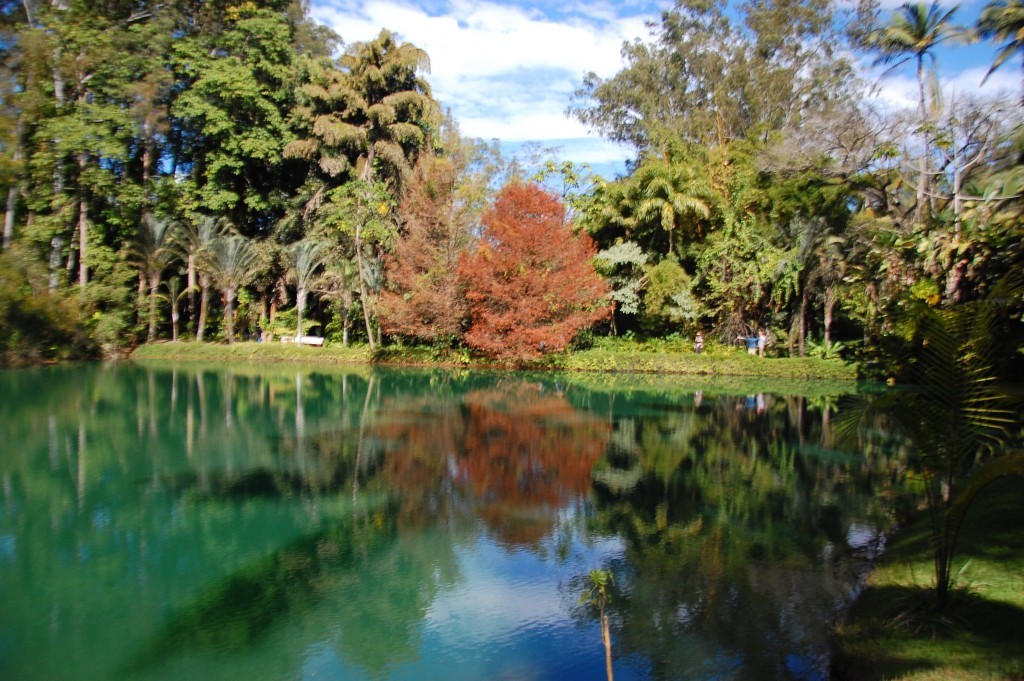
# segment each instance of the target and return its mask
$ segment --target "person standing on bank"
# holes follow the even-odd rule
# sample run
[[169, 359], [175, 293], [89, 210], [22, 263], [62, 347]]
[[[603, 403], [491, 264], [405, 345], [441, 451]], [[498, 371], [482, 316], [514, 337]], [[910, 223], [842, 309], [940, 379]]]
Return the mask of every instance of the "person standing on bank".
[[703, 337], [702, 332], [698, 331], [695, 336], [694, 344], [695, 354], [701, 354], [703, 350], [704, 345], [704, 341]]
[[759, 338], [758, 336], [743, 336], [741, 335], [736, 337], [738, 341], [742, 341], [746, 342], [748, 354], [753, 355], [757, 355]]
[[767, 335], [765, 329], [761, 328], [759, 331], [757, 338], [757, 343], [758, 355], [763, 358], [767, 342]]

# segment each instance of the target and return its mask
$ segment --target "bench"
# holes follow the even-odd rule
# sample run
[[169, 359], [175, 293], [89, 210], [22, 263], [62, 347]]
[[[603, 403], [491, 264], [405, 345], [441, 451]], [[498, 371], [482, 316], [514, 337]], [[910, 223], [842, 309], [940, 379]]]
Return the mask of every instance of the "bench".
[[283, 336], [279, 339], [283, 343], [291, 343], [296, 342], [302, 345], [320, 347], [324, 346], [325, 338], [317, 336], [304, 335], [299, 337], [291, 336]]

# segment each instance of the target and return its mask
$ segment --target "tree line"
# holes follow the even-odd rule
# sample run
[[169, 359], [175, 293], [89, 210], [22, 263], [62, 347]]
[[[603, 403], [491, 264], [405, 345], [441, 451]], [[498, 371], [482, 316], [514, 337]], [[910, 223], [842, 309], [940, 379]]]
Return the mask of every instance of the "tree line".
[[[998, 282], [1020, 271], [1023, 140], [1019, 102], [946, 92], [936, 69], [936, 47], [955, 40], [993, 40], [993, 71], [1021, 52], [1019, 1], [997, 0], [985, 8], [976, 26], [957, 26], [954, 9], [912, 3], [886, 15], [868, 2], [855, 10], [824, 0], [718, 3], [679, 0], [651, 25], [649, 37], [623, 45], [623, 70], [607, 79], [587, 74], [566, 112], [609, 139], [631, 146], [637, 152], [624, 177], [605, 179], [550, 152], [535, 165], [502, 157], [496, 143], [464, 138], [429, 89], [429, 54], [390, 33], [343, 47], [339, 36], [311, 20], [305, 0], [0, 1], [0, 177], [8, 190], [0, 271], [0, 322], [9, 329], [0, 342], [6, 356], [96, 352], [166, 338], [209, 340], [316, 332], [340, 343], [412, 341], [523, 362], [566, 348], [585, 331], [642, 338], [703, 333], [723, 341], [768, 327], [776, 352], [854, 355], [879, 371], [889, 370], [910, 337], [898, 321], [913, 301], [946, 308], [989, 296]], [[894, 68], [909, 60], [917, 69], [918, 110], [889, 111], [874, 103], [852, 60], [864, 54]], [[1016, 293], [1003, 325], [1008, 358], [1023, 346]]]
[[[1023, 57], [1020, 2], [992, 1], [974, 26], [955, 25], [956, 9], [910, 2], [888, 14], [869, 2], [852, 11], [827, 0], [744, 2], [730, 9], [725, 4], [678, 0], [651, 29], [650, 39], [623, 46], [624, 68], [610, 79], [587, 75], [568, 112], [608, 138], [635, 147], [638, 156], [628, 177], [597, 184], [580, 219], [600, 245], [599, 261], [612, 287], [618, 313], [647, 333], [665, 333], [674, 328], [714, 328], [726, 340], [764, 326], [789, 353], [855, 354], [867, 360], [898, 357], [907, 332], [899, 322], [915, 300], [946, 308], [990, 296], [996, 283], [1021, 271], [1023, 129], [1020, 104], [1015, 99], [954, 92], [944, 84], [937, 69], [936, 49], [946, 43], [991, 40], [995, 43], [989, 75], [1013, 56]], [[863, 57], [892, 70], [909, 61], [916, 69], [919, 99], [916, 111], [886, 109], [870, 94], [875, 84], [860, 79], [853, 60]], [[1007, 358], [1021, 346], [1019, 324], [1007, 325]], [[1019, 292], [1005, 316], [1019, 320]]]

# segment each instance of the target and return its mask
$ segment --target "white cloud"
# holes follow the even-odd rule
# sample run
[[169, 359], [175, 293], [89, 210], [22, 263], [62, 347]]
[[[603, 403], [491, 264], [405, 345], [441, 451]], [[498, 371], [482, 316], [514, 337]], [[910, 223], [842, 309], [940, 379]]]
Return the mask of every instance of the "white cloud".
[[[1012, 64], [1008, 64], [1003, 68], [994, 72], [986, 79], [985, 76], [988, 71], [989, 66], [981, 66], [965, 69], [956, 74], [950, 76], [943, 84], [943, 90], [948, 94], [956, 93], [961, 94], [981, 94], [989, 96], [1015, 95], [1020, 89], [1019, 72], [1012, 68]], [[986, 80], [983, 85], [981, 80]]]
[[[976, 66], [942, 74], [941, 85], [943, 96], [948, 97], [958, 94], [979, 95], [991, 97], [1013, 96], [1019, 89], [1018, 75], [1010, 69], [995, 70], [982, 85], [988, 66]], [[887, 108], [896, 109], [917, 109], [919, 100], [919, 91], [916, 77], [897, 72], [882, 73], [876, 68], [873, 73], [877, 86], [877, 100]]]
[[[541, 4], [545, 11], [519, 5], [512, 0], [313, 0], [312, 17], [332, 27], [348, 43], [373, 39], [383, 27], [425, 50], [431, 58], [430, 82], [436, 98], [454, 114], [464, 135], [513, 143], [531, 141], [562, 147], [565, 158], [595, 164], [619, 164], [631, 155], [630, 151], [592, 136], [584, 126], [564, 115], [572, 94], [588, 70], [607, 78], [622, 68], [620, 53], [622, 42], [649, 35], [644, 21], [657, 19], [648, 0], [570, 0], [562, 4]], [[982, 88], [980, 82], [991, 61], [991, 50], [972, 55], [959, 49], [942, 56], [939, 64], [955, 66], [943, 74], [944, 91], [996, 93], [1003, 90], [1017, 92], [1016, 74], [1009, 66], [993, 74]], [[912, 70], [863, 66], [864, 76], [878, 84], [878, 100], [889, 108], [913, 108], [918, 105], [917, 82]], [[968, 21], [970, 11], [962, 11], [958, 18]], [[903, 0], [883, 0], [887, 3], [901, 4]]]
[[429, 78], [437, 100], [452, 110], [465, 135], [514, 141], [587, 138], [585, 127], [564, 115], [571, 95], [589, 70], [608, 77], [622, 68], [620, 53], [622, 42], [646, 34], [645, 15], [619, 16], [623, 6], [601, 2], [574, 10], [569, 4], [562, 8], [558, 20], [516, 5], [466, 0], [447, 0], [439, 12], [393, 0], [314, 0], [312, 17], [332, 27], [348, 43], [372, 39], [385, 27], [426, 51], [432, 60]]

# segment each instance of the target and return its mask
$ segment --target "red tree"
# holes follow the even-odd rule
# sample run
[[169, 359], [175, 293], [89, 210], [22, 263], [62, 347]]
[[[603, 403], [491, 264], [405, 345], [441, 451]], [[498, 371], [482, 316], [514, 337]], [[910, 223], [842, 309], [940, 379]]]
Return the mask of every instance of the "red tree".
[[461, 336], [467, 310], [458, 264], [461, 253], [466, 249], [469, 240], [466, 214], [455, 206], [455, 171], [450, 161], [426, 157], [417, 165], [399, 209], [405, 227], [396, 242], [393, 255], [386, 260], [387, 289], [382, 293], [378, 309], [383, 330], [387, 333], [416, 337], [434, 343], [451, 344]]
[[495, 358], [521, 361], [539, 358], [543, 353], [563, 350], [577, 333], [610, 315], [609, 288], [591, 264], [597, 249], [586, 235], [576, 235], [565, 219], [564, 206], [555, 196], [536, 185], [514, 184], [500, 190], [493, 206], [483, 217], [483, 233], [476, 249], [462, 259], [461, 271], [467, 287], [471, 324], [464, 338], [469, 346]]

